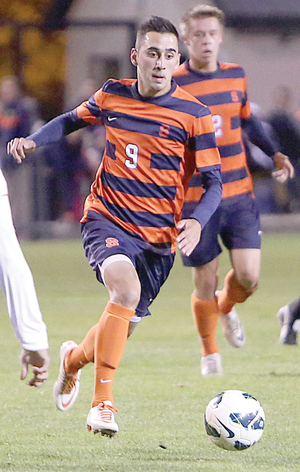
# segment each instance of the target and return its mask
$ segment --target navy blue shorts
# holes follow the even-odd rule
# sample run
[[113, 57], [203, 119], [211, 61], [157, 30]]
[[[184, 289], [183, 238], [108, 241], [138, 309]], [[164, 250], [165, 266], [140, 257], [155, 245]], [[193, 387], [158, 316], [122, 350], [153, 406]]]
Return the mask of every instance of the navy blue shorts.
[[182, 255], [182, 259], [185, 266], [196, 267], [200, 267], [214, 260], [222, 251], [218, 237], [220, 237], [224, 245], [228, 250], [252, 248], [261, 249], [261, 230], [259, 213], [255, 199], [249, 194], [244, 196], [234, 197], [230, 199], [223, 200], [214, 214], [204, 228], [202, 232], [200, 241], [190, 256], [186, 256]]
[[132, 262], [138, 274], [141, 285], [141, 296], [140, 301], [136, 309], [136, 315], [140, 317], [150, 315], [148, 308], [159, 292], [161, 287], [167, 278], [174, 262], [175, 254], [162, 255], [145, 248], [138, 238], [134, 238], [128, 234], [120, 227], [111, 222], [102, 215], [98, 215], [96, 219], [82, 224], [81, 233], [86, 256], [89, 262], [96, 274], [98, 280], [103, 283], [101, 275], [100, 267], [104, 260], [112, 255], [121, 254], [127, 256]]

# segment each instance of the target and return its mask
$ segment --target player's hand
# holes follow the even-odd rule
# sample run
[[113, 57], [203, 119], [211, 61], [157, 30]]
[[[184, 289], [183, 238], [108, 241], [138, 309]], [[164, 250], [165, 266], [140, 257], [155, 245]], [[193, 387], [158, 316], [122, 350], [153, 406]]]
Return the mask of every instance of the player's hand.
[[277, 171], [276, 169], [272, 174], [273, 177], [280, 182], [284, 182], [289, 178], [293, 178], [294, 176], [294, 168], [290, 161], [288, 157], [280, 152], [276, 152], [273, 157]]
[[178, 246], [183, 255], [189, 256], [193, 251], [199, 242], [201, 235], [201, 226], [199, 222], [195, 219], [191, 218], [192, 219], [185, 219], [178, 221], [177, 228], [181, 230], [181, 231], [177, 238]]
[[27, 377], [29, 364], [33, 366], [33, 377], [27, 383], [27, 385], [33, 386], [37, 387], [45, 383], [48, 377], [48, 373], [49, 367], [51, 362], [49, 353], [47, 349], [45, 350], [31, 351], [23, 349], [20, 356], [21, 364], [21, 372], [20, 379], [23, 380]]
[[21, 137], [22, 138], [15, 138], [8, 143], [7, 146], [7, 154], [9, 154], [19, 163], [21, 163], [23, 159], [25, 159], [26, 155], [26, 151], [31, 151], [35, 149], [36, 145], [35, 141]]

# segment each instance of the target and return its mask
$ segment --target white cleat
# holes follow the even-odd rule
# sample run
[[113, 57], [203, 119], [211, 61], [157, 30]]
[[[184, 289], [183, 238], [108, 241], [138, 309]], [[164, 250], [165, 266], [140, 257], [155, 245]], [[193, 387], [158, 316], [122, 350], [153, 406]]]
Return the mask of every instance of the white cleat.
[[222, 363], [221, 356], [219, 353], [212, 353], [214, 354], [209, 354], [201, 358], [201, 372], [202, 376], [219, 375], [223, 375]]
[[297, 335], [300, 328], [299, 324], [300, 320], [294, 319], [287, 304], [279, 309], [277, 316], [279, 319], [281, 326], [280, 336], [279, 340], [281, 344], [296, 345], [297, 343]]
[[59, 375], [57, 380], [54, 385], [53, 390], [53, 396], [54, 402], [57, 408], [62, 411], [66, 411], [72, 407], [76, 400], [79, 392], [80, 385], [80, 381], [81, 369], [75, 375], [66, 373], [64, 365], [65, 358], [67, 353], [74, 349], [78, 345], [72, 341], [67, 341], [61, 345], [60, 352], [60, 360], [61, 358], [60, 366]]
[[111, 437], [115, 435], [119, 430], [118, 426], [115, 421], [114, 416], [115, 409], [110, 401], [105, 401], [92, 408], [89, 413], [87, 419], [87, 427], [89, 431], [93, 431], [94, 434], [101, 433], [101, 435], [105, 435]]
[[231, 311], [227, 314], [220, 313], [220, 316], [222, 324], [223, 331], [228, 342], [233, 346], [237, 348], [243, 347], [245, 344], [245, 333], [243, 325], [238, 316], [237, 310], [233, 307]]
[[[222, 324], [223, 331], [226, 338], [228, 342], [232, 345], [237, 348], [244, 347], [246, 339], [245, 338], [245, 331], [243, 325], [240, 320], [237, 311], [234, 306], [231, 311], [227, 314], [222, 314], [224, 313], [219, 312], [219, 314]], [[222, 291], [216, 289], [215, 296], [218, 298], [219, 293]]]

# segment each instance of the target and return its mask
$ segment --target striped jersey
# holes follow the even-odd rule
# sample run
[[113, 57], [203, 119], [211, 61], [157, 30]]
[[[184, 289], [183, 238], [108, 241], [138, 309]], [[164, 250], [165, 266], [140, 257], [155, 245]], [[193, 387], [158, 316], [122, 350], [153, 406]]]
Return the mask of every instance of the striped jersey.
[[82, 222], [86, 222], [93, 212], [101, 214], [130, 233], [145, 240], [155, 247], [167, 247], [174, 253], [177, 234], [176, 224], [180, 220], [183, 203], [189, 180], [196, 168], [202, 173], [220, 169], [220, 158], [215, 139], [213, 123], [209, 109], [173, 82], [169, 92], [159, 97], [146, 98], [139, 95], [136, 79], [109, 79], [99, 91], [75, 109], [77, 117], [87, 123], [106, 125], [106, 146], [101, 163], [85, 203]]
[[[210, 108], [214, 122], [216, 138], [221, 157], [222, 169], [223, 199], [253, 192], [252, 178], [248, 168], [242, 139], [241, 120], [248, 119], [251, 115], [250, 105], [247, 96], [247, 81], [244, 70], [238, 65], [229, 63], [219, 62], [217, 71], [210, 73], [206, 73], [192, 70], [189, 65], [189, 61], [185, 61], [174, 73], [174, 77], [177, 84]], [[190, 187], [186, 198], [187, 202], [198, 201], [204, 191], [201, 187], [201, 175], [195, 173], [190, 182]]]

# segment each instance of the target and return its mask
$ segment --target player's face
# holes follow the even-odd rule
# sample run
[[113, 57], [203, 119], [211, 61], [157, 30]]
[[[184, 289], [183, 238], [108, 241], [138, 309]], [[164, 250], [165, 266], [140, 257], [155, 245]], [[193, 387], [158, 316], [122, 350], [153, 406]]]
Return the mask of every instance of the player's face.
[[142, 38], [137, 50], [132, 48], [131, 55], [131, 60], [133, 64], [137, 66], [138, 89], [140, 94], [145, 97], [160, 96], [170, 91], [172, 74], [179, 64], [179, 60], [178, 41], [175, 35], [170, 33], [165, 33], [149, 32]]
[[211, 72], [217, 69], [217, 58], [220, 44], [222, 41], [222, 26], [217, 18], [213, 17], [209, 17], [205, 18], [190, 19], [190, 26], [186, 37], [185, 38], [185, 42], [187, 46], [189, 54], [191, 67], [195, 69], [200, 69]]

